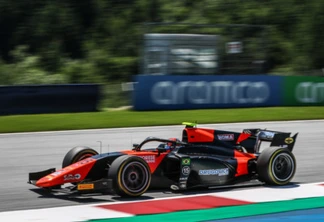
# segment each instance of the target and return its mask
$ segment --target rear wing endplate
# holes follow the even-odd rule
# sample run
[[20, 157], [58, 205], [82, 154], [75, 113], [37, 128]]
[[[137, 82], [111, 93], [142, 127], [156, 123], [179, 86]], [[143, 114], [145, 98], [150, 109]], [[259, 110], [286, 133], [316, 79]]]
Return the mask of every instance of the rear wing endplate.
[[292, 151], [295, 144], [298, 133], [297, 133], [293, 136], [291, 136], [291, 134], [292, 133], [267, 130], [257, 129], [245, 129], [244, 132], [249, 133], [253, 136], [257, 137], [256, 138], [257, 142], [255, 146], [255, 153], [258, 153], [260, 148], [260, 142], [265, 141], [271, 142], [270, 146], [275, 146], [288, 148], [291, 152]]
[[292, 153], [293, 148], [295, 144], [298, 133], [291, 137], [289, 133], [288, 137], [286, 134], [277, 133], [279, 134], [275, 134], [273, 139], [271, 143], [271, 146], [287, 147]]

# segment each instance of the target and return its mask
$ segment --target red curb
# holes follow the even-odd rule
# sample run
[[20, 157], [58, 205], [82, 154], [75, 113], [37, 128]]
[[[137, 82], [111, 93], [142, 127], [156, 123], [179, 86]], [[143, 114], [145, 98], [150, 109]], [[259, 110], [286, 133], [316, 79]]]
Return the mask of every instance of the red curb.
[[200, 196], [196, 197], [192, 197], [180, 198], [161, 200], [157, 200], [141, 202], [131, 203], [126, 203], [107, 205], [100, 205], [96, 207], [112, 210], [120, 211], [126, 213], [137, 215], [144, 214], [152, 214], [173, 212], [175, 211], [190, 210], [205, 209], [226, 206], [243, 205], [253, 203], [251, 202], [243, 201], [226, 198], [211, 196]]

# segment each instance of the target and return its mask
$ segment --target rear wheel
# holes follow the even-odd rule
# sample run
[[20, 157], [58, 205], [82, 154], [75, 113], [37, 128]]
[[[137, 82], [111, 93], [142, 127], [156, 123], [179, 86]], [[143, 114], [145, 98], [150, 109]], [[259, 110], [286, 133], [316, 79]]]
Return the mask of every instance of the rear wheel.
[[296, 169], [296, 161], [294, 156], [288, 149], [279, 147], [271, 147], [264, 150], [260, 155], [257, 161], [257, 169], [260, 181], [264, 181], [266, 184], [275, 185], [285, 185], [289, 183], [293, 177], [295, 173]]
[[62, 163], [62, 168], [66, 167], [70, 165], [79, 161], [87, 158], [98, 154], [98, 152], [91, 148], [83, 146], [79, 146], [81, 147], [75, 147], [70, 150], [65, 156]]
[[151, 179], [151, 175], [150, 170], [148, 165], [142, 158], [135, 156], [127, 155], [123, 155], [114, 160], [109, 170], [108, 174], [108, 178], [112, 179], [113, 183], [114, 189], [118, 195], [123, 196], [136, 197], [141, 195], [146, 192], [150, 185]]

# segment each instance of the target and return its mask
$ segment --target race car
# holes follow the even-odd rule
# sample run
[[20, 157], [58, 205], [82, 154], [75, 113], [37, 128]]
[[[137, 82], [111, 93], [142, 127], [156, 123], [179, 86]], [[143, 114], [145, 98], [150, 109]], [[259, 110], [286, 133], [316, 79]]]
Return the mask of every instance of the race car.
[[53, 192], [82, 193], [110, 193], [130, 197], [140, 196], [149, 189], [162, 188], [180, 192], [194, 188], [207, 188], [221, 186], [231, 186], [243, 182], [255, 180], [271, 185], [285, 185], [290, 182], [296, 172], [296, 161], [292, 152], [298, 133], [291, 137], [291, 133], [274, 131], [265, 129], [245, 129], [241, 132], [236, 132], [196, 127], [198, 124], [185, 122], [181, 140], [175, 138], [167, 139], [149, 137], [139, 144], [134, 144], [132, 149], [118, 152], [100, 153], [89, 147], [76, 147], [70, 150], [64, 157], [61, 169], [57, 170], [53, 168], [39, 172], [29, 173], [29, 183]]

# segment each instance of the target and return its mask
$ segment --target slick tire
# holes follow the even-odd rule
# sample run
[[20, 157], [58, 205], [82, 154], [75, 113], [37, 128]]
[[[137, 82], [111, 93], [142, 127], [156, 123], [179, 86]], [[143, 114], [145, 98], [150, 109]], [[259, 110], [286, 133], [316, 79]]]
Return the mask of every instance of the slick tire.
[[125, 197], [136, 197], [140, 196], [147, 191], [150, 185], [151, 181], [151, 174], [150, 169], [147, 163], [142, 158], [135, 156], [127, 155], [123, 155], [114, 160], [109, 169], [108, 176], [109, 179], [112, 179], [113, 183], [113, 188], [116, 193], [120, 196]]
[[70, 150], [65, 156], [62, 163], [62, 168], [66, 167], [70, 165], [79, 161], [87, 158], [98, 154], [98, 152], [91, 148], [83, 146], [78, 146], [80, 147], [75, 147]]
[[290, 152], [287, 148], [275, 147], [271, 147], [265, 149], [260, 155], [257, 161], [257, 169], [259, 180], [264, 182], [270, 185], [285, 185], [289, 183], [294, 176], [296, 169], [296, 161], [294, 156], [292, 152]]

